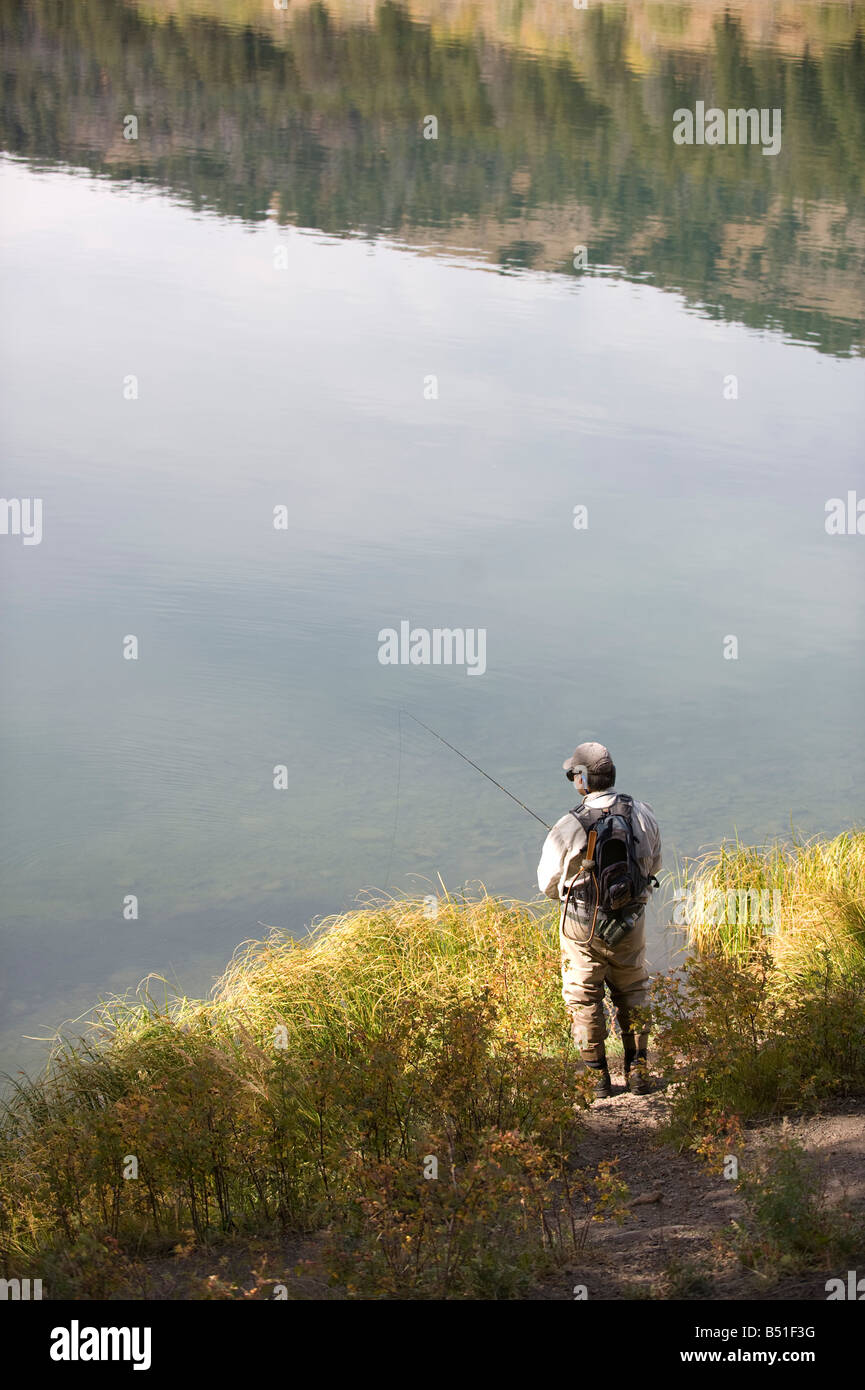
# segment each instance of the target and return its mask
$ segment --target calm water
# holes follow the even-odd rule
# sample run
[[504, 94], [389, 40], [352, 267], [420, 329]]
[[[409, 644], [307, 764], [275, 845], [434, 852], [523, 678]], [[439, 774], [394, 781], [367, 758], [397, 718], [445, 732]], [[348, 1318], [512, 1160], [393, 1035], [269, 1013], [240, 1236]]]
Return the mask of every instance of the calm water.
[[[410, 708], [552, 821], [574, 802], [559, 765], [579, 740], [597, 736], [612, 747], [621, 786], [653, 803], [665, 835], [668, 862], [729, 835], [834, 832], [862, 818], [863, 536], [826, 534], [826, 500], [865, 492], [863, 329], [865, 250], [865, 5], [622, 5], [501, 7], [293, 6], [283, 14], [268, 4], [2, 3], [2, 410], [3, 496], [43, 499], [42, 543], [0, 535], [4, 926], [0, 1066], [32, 1065], [44, 1049], [30, 1041], [154, 970], [188, 993], [206, 992], [238, 942], [270, 923], [300, 933], [313, 917], [350, 906], [364, 887], [428, 893], [438, 873], [450, 888], [479, 880], [502, 895], [531, 896], [542, 828], [398, 711]], [[675, 147], [672, 111], [696, 103], [783, 108], [783, 149]], [[486, 630], [486, 669], [380, 664], [378, 632], [401, 625]], [[123, 920], [124, 895], [138, 895], [139, 920]], [[122, 138], [127, 114], [139, 115], [138, 141]], [[656, 965], [667, 957], [659, 925], [650, 947]], [[123, 659], [125, 636], [139, 638], [139, 660]], [[426, 115], [438, 116], [438, 140], [422, 138]], [[287, 767], [287, 789], [273, 789], [274, 766]]]

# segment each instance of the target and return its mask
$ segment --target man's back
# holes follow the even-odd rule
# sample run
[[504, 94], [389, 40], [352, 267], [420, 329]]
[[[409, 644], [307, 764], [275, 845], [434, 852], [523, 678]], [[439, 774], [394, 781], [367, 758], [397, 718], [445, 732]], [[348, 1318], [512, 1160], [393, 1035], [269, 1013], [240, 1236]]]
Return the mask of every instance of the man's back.
[[[587, 843], [587, 833], [574, 812], [568, 812], [551, 828], [544, 845], [538, 869], [538, 886], [547, 897], [563, 899], [571, 882], [577, 877], [581, 869]], [[631, 821], [640, 868], [646, 880], [657, 873], [662, 863], [660, 830], [652, 808], [648, 803], [633, 800], [631, 804]], [[613, 787], [603, 791], [588, 793], [579, 809], [602, 810], [613, 804], [619, 794]], [[643, 900], [647, 900], [650, 891], [647, 886]]]

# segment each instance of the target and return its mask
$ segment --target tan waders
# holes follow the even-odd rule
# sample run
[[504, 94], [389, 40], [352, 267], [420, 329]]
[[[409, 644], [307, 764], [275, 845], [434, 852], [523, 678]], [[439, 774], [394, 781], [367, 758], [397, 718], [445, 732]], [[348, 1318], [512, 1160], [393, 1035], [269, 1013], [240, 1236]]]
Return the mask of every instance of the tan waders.
[[579, 925], [568, 914], [560, 934], [562, 973], [562, 995], [571, 1020], [572, 1035], [586, 1065], [595, 1074], [595, 1093], [600, 1099], [612, 1094], [604, 1041], [609, 1031], [604, 1001], [605, 987], [609, 989], [624, 1047], [625, 1078], [630, 1091], [645, 1095], [650, 1088], [646, 1059], [649, 1019], [649, 980], [645, 957], [645, 920], [642, 914], [633, 929], [616, 947], [610, 948], [595, 936], [590, 940], [575, 940], [576, 932], [587, 938], [590, 930]]

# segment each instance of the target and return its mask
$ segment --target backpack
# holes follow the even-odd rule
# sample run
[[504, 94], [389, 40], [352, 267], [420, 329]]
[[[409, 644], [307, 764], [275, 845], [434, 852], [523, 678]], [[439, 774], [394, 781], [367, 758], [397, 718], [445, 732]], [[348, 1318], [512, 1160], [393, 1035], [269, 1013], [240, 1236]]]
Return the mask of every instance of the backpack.
[[640, 868], [632, 822], [633, 798], [619, 793], [608, 807], [598, 808], [582, 806], [571, 811], [587, 833], [586, 855], [580, 873], [569, 889], [565, 905], [572, 896], [577, 917], [586, 923], [591, 922], [593, 933], [600, 917], [597, 935], [609, 945], [615, 945], [635, 924], [643, 908], [643, 896], [650, 883], [658, 884], [653, 876], [647, 878]]

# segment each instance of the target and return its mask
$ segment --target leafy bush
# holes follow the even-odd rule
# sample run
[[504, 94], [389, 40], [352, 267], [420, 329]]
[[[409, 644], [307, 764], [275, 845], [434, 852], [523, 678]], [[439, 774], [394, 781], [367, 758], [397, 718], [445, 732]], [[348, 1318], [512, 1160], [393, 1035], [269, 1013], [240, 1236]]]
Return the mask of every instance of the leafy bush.
[[744, 1121], [817, 1104], [838, 1093], [865, 1089], [865, 976], [841, 977], [830, 959], [825, 959], [820, 975], [800, 976], [795, 989], [764, 947], [739, 961], [711, 951], [688, 959], [679, 971], [654, 983], [654, 1012], [659, 1063], [671, 1083], [671, 1132], [683, 1142], [698, 1143], [717, 1122], [736, 1117]]
[[780, 1274], [822, 1267], [833, 1268], [861, 1249], [865, 1231], [862, 1221], [827, 1204], [824, 1184], [802, 1147], [790, 1135], [784, 1135], [761, 1155], [753, 1170], [740, 1178], [739, 1187], [749, 1204], [749, 1215], [743, 1223], [734, 1223], [731, 1240], [740, 1257], [759, 1273], [772, 1277]]

